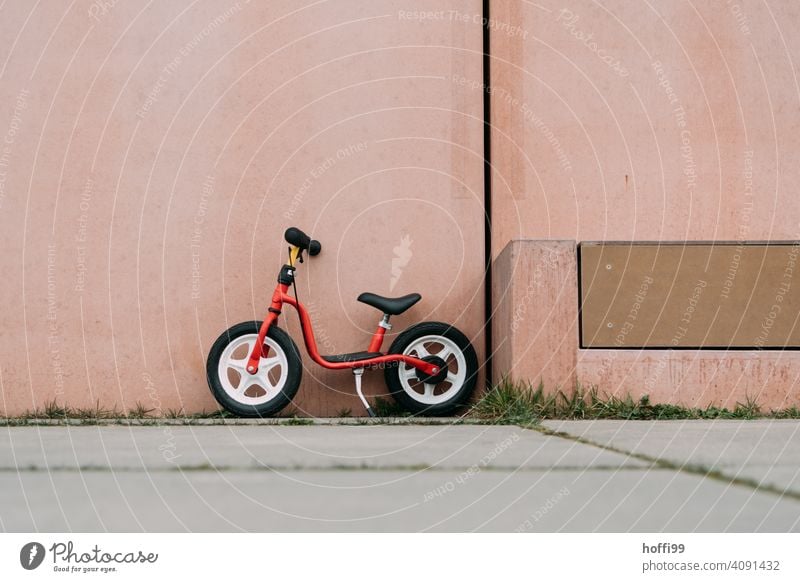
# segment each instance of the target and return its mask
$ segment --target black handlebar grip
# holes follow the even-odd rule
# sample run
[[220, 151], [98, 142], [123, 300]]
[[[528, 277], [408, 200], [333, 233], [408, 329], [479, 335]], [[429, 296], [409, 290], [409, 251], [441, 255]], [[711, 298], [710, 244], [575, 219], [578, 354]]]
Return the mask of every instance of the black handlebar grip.
[[294, 227], [291, 227], [286, 230], [284, 235], [286, 242], [303, 250], [307, 250], [310, 246], [311, 240], [309, 236], [299, 229]]
[[307, 250], [310, 256], [316, 256], [321, 250], [321, 244], [317, 241], [312, 239], [302, 231], [295, 227], [291, 227], [286, 230], [284, 235], [286, 242], [303, 250]]

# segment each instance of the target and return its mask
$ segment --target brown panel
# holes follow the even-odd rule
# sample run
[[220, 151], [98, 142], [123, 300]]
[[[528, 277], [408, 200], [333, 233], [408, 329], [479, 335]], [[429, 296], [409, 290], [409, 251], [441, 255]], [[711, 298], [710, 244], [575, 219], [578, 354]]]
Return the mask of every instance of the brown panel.
[[581, 342], [583, 347], [603, 348], [671, 347], [684, 348], [771, 348], [800, 347], [800, 281], [796, 281], [800, 243], [734, 243], [583, 243], [580, 247], [581, 315]]

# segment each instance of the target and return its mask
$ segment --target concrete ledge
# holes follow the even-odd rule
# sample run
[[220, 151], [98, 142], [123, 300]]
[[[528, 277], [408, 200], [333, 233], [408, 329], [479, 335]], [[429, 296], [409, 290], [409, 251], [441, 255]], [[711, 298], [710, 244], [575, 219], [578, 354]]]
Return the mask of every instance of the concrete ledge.
[[574, 385], [578, 339], [578, 295], [576, 241], [554, 241], [514, 240], [509, 243], [494, 262], [492, 295], [495, 308], [492, 321], [494, 348], [493, 380], [497, 382], [504, 373], [517, 378], [526, 378], [535, 383], [542, 381], [548, 387], [570, 387]]
[[492, 327], [494, 340], [494, 381], [505, 375], [537, 384], [542, 381], [547, 389], [570, 389], [578, 382], [585, 387], [593, 386], [607, 394], [640, 396], [648, 393], [652, 401], [702, 407], [710, 405], [730, 407], [754, 398], [764, 410], [800, 406], [800, 351], [595, 349], [580, 349], [578, 335], [579, 310], [576, 245], [575, 241], [515, 240], [510, 242], [495, 260], [493, 266], [493, 298], [495, 309]]

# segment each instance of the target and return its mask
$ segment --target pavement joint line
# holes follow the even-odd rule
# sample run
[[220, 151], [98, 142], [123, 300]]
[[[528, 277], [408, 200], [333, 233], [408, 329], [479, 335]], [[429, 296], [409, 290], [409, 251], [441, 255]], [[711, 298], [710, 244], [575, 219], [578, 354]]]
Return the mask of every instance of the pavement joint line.
[[[647, 463], [645, 467], [600, 466], [590, 467], [547, 467], [548, 471], [590, 470], [670, 470], [705, 477], [775, 495], [800, 501], [800, 492], [784, 489], [749, 478], [731, 476], [718, 469], [712, 469], [700, 464], [678, 463], [665, 459], [623, 449], [562, 431], [553, 430], [537, 423], [515, 424], [499, 424], [477, 419], [459, 417], [425, 418], [388, 417], [375, 419], [361, 418], [332, 418], [296, 419], [292, 418], [250, 419], [132, 419], [126, 418], [104, 419], [16, 419], [8, 417], [0, 419], [0, 427], [49, 426], [286, 426], [343, 426], [410, 425], [480, 425], [513, 426], [576, 442], [626, 456]], [[465, 470], [469, 467], [444, 468], [412, 466], [342, 466], [242, 467], [212, 466], [208, 465], [205, 469], [201, 466], [181, 466], [165, 468], [97, 467], [50, 467], [46, 469], [31, 466], [18, 468], [0, 467], [0, 473], [25, 471], [74, 472], [90, 471], [99, 472], [172, 472], [208, 470], [221, 471], [332, 471], [355, 470], [384, 471], [423, 471], [444, 472]], [[543, 467], [497, 467], [482, 467], [484, 471], [542, 471]]]
[[[114, 467], [93, 465], [81, 466], [62, 466], [50, 467], [26, 466], [17, 468], [7, 467], [0, 467], [0, 473], [34, 473], [38, 472], [55, 473], [105, 472], [136, 473], [161, 473], [202, 471], [225, 472], [234, 471], [249, 472], [259, 472], [263, 471], [284, 472], [310, 471], [319, 472], [355, 471], [398, 472], [419, 472], [446, 473], [467, 471], [473, 468], [465, 466], [449, 467], [437, 467], [426, 465], [394, 465], [380, 466], [358, 465], [315, 465], [305, 466], [301, 465], [281, 466], [259, 465], [245, 466], [198, 464], [196, 465], [179, 465], [172, 467]], [[530, 467], [505, 466], [493, 467], [481, 467], [479, 472], [534, 472], [621, 471], [661, 470], [666, 468], [650, 466], [621, 466], [613, 464], [611, 465], [599, 465], [588, 467], [580, 465], [553, 467], [534, 466]]]
[[703, 465], [685, 463], [681, 464], [661, 458], [634, 452], [598, 442], [562, 431], [553, 430], [541, 425], [527, 425], [521, 428], [527, 428], [551, 436], [557, 437], [592, 446], [611, 452], [622, 454], [635, 459], [651, 463], [654, 467], [687, 473], [753, 489], [759, 492], [770, 493], [778, 496], [800, 501], [800, 492], [796, 492], [790, 489], [782, 489], [773, 485], [761, 483], [754, 479], [731, 476], [717, 469], [711, 469]]

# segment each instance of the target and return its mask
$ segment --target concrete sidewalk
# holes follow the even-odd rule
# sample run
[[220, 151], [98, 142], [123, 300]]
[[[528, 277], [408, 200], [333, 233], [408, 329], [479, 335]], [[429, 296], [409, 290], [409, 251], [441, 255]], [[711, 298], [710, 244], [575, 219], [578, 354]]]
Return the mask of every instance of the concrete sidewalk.
[[479, 425], [349, 425], [281, 426], [256, 424], [229, 426], [57, 426], [0, 428], [0, 529], [7, 531], [681, 531], [800, 531], [800, 422], [790, 421], [545, 422], [539, 430]]

